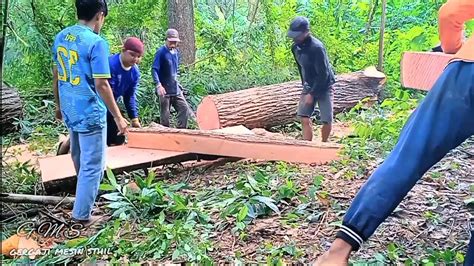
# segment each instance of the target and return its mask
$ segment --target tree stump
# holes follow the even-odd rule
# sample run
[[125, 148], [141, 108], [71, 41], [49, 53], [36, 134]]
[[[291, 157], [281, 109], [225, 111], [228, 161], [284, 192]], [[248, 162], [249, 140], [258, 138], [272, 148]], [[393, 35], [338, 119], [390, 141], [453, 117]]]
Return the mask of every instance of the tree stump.
[[1, 112], [1, 135], [12, 132], [16, 130], [14, 123], [16, 119], [21, 119], [23, 115], [22, 107], [23, 107], [21, 99], [19, 94], [16, 89], [9, 87], [2, 83], [2, 89], [1, 93], [2, 97]]

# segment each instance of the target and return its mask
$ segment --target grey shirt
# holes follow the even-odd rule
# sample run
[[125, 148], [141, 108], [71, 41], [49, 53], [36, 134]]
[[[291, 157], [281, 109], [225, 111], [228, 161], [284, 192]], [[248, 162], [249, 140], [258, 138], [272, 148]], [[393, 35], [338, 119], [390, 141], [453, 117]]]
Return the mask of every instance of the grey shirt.
[[303, 85], [303, 93], [310, 93], [316, 96], [320, 95], [328, 90], [330, 86], [335, 83], [335, 76], [329, 61], [326, 50], [321, 41], [310, 35], [302, 44], [293, 44], [292, 48], [292, 52], [297, 63], [300, 75]]

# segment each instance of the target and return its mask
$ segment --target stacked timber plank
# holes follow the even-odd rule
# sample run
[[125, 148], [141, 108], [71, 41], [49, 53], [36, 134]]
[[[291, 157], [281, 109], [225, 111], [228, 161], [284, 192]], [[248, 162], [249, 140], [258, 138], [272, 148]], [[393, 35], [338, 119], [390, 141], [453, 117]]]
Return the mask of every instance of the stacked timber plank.
[[[130, 148], [124, 145], [107, 148], [106, 157], [106, 166], [116, 172], [132, 171], [149, 167], [155, 167], [160, 165], [191, 160], [196, 159], [195, 155], [188, 153], [158, 150], [144, 149], [136, 149]], [[42, 182], [45, 188], [46, 192], [50, 193], [58, 191], [69, 191], [74, 189], [76, 181], [76, 171], [70, 154], [56, 156], [39, 159]]]
[[[177, 163], [199, 159], [216, 159], [216, 156], [208, 157], [198, 154], [190, 152], [184, 152], [155, 149], [148, 149], [132, 148], [125, 145], [108, 147], [106, 151], [106, 166], [116, 173], [141, 169], [146, 169], [168, 164]], [[42, 182], [45, 188], [46, 192], [51, 193], [59, 191], [73, 191], [75, 187], [77, 174], [70, 154], [66, 154], [52, 157], [41, 158], [39, 161]], [[238, 126], [217, 130], [220, 133], [247, 135], [245, 134], [253, 134], [253, 132], [242, 126]]]
[[446, 66], [453, 57], [453, 55], [447, 54], [440, 52], [405, 52], [403, 55], [401, 65], [401, 83], [403, 87], [428, 91], [430, 90], [444, 70]]

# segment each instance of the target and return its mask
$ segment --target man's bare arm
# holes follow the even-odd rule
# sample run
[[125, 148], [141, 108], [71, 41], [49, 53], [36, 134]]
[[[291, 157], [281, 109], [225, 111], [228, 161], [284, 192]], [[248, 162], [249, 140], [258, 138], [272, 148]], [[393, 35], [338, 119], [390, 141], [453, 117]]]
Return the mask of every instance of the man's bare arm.
[[449, 0], [439, 9], [439, 33], [441, 42], [441, 46], [444, 53], [451, 54], [456, 54], [463, 45], [464, 33], [463, 35], [464, 28], [464, 24], [468, 21], [474, 18], [474, 1], [470, 0]]

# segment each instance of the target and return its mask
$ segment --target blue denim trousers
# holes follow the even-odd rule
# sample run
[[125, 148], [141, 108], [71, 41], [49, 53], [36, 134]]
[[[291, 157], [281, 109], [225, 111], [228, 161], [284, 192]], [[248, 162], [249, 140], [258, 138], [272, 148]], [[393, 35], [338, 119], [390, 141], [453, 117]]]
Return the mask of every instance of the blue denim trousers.
[[[396, 145], [391, 153], [372, 175], [357, 194], [346, 214], [338, 236], [352, 245], [355, 250], [371, 236], [380, 224], [390, 215], [416, 183], [432, 166], [438, 162], [449, 152], [474, 134], [474, 63], [466, 62], [453, 62], [448, 65], [431, 90], [422, 102], [409, 118], [402, 131]], [[466, 259], [466, 265], [473, 265], [474, 254], [470, 254]], [[471, 247], [473, 242], [471, 235]], [[473, 252], [472, 246], [469, 252]]]
[[86, 133], [80, 132], [69, 131], [70, 139], [71, 155], [77, 175], [76, 195], [72, 215], [73, 218], [79, 220], [89, 220], [91, 215], [92, 209], [98, 193], [100, 183], [103, 177], [105, 166], [106, 144], [107, 128], [103, 127]]

